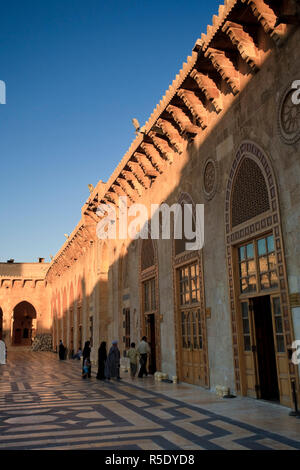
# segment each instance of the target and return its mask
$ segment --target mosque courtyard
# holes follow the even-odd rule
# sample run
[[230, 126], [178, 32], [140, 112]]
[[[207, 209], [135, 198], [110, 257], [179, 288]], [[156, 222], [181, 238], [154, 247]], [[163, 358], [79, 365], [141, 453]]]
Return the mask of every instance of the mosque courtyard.
[[131, 380], [128, 373], [123, 371], [121, 381], [99, 382], [95, 377], [95, 367], [90, 380], [82, 380], [80, 362], [76, 360], [59, 361], [56, 354], [45, 352], [34, 353], [24, 347], [8, 350], [8, 364], [0, 366], [0, 450], [26, 450], [41, 449], [65, 450], [88, 449], [123, 450], [278, 450], [300, 449], [300, 420], [289, 416], [289, 409], [276, 404], [240, 397], [229, 399], [218, 398], [214, 393], [186, 384], [172, 384], [154, 381], [152, 377]]

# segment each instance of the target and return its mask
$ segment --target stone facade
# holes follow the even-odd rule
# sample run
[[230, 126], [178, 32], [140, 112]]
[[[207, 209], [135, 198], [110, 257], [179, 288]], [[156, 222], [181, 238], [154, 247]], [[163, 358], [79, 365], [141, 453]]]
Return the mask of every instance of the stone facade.
[[[31, 339], [38, 333], [51, 332], [51, 323], [49, 303], [48, 298], [49, 292], [46, 288], [46, 282], [45, 277], [49, 268], [49, 263], [0, 263], [0, 328], [2, 339], [9, 345], [14, 344], [16, 339], [16, 344], [31, 345]], [[14, 339], [14, 330], [18, 330], [19, 337]]]
[[[300, 288], [299, 227], [300, 209], [299, 186], [300, 167], [299, 163], [300, 127], [299, 106], [292, 104], [290, 90], [294, 79], [300, 79], [299, 54], [299, 7], [295, 1], [227, 0], [206, 32], [196, 43], [192, 53], [143, 129], [136, 138], [107, 183], [99, 182], [83, 207], [80, 222], [50, 264], [45, 280], [43, 305], [48, 305], [54, 346], [61, 338], [70, 350], [74, 350], [88, 339], [92, 339], [92, 360], [96, 362], [98, 345], [103, 340], [119, 339], [122, 352], [128, 345], [128, 341], [137, 341], [145, 333], [152, 347], [152, 367], [171, 376], [177, 375], [181, 380], [214, 389], [221, 384], [237, 394], [264, 397], [258, 369], [263, 365], [253, 343], [259, 332], [257, 313], [258, 298], [263, 297], [272, 310], [274, 339], [278, 384], [278, 399], [284, 404], [291, 404], [290, 380], [296, 380], [298, 389], [298, 370], [287, 357], [294, 339], [300, 339]], [[101, 241], [97, 238], [96, 229], [99, 218], [96, 211], [99, 204], [110, 204], [118, 210], [119, 196], [127, 196], [129, 205], [142, 202], [150, 211], [151, 204], [178, 203], [205, 204], [205, 244], [202, 252], [182, 252], [174, 240], [113, 240]], [[256, 273], [257, 291], [240, 292], [240, 281], [238, 252], [244, 244], [261, 245], [267, 238], [276, 244], [269, 256], [269, 272], [265, 274]], [[241, 310], [247, 304], [249, 308], [247, 320], [250, 324], [252, 350], [245, 346], [247, 332]], [[184, 279], [188, 279], [191, 297], [195, 293], [194, 304], [181, 304]], [[260, 257], [259, 248], [255, 256], [259, 269], [266, 257]], [[277, 278], [268, 288], [263, 283], [269, 276]], [[259, 200], [250, 204], [255, 194]]]

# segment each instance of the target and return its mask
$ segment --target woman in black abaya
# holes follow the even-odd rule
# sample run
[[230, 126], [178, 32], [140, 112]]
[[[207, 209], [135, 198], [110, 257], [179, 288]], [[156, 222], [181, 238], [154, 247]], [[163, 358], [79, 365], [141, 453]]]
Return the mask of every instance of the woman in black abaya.
[[96, 378], [99, 380], [104, 380], [105, 378], [105, 372], [104, 374], [105, 369], [105, 365], [107, 358], [106, 342], [102, 342], [98, 350], [98, 372]]
[[[86, 341], [85, 344], [82, 355], [82, 363], [84, 367], [85, 360], [86, 358], [90, 360], [90, 356], [91, 350], [90, 345], [90, 341]], [[90, 379], [91, 375], [91, 366], [89, 366], [88, 376]], [[84, 371], [83, 372], [84, 374]]]

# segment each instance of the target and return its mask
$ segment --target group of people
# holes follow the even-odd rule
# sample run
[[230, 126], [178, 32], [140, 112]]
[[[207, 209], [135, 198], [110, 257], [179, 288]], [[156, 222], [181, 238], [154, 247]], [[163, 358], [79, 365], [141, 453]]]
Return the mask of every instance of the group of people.
[[[107, 355], [107, 343], [103, 341], [98, 350], [98, 369], [96, 378], [99, 380], [109, 380], [112, 378], [121, 379], [120, 374], [120, 352], [118, 346], [118, 341], [114, 340]], [[140, 366], [138, 377], [141, 378], [145, 375], [148, 376], [147, 367], [147, 360], [150, 353], [150, 348], [145, 335], [137, 348], [134, 342], [131, 343], [131, 347], [126, 353], [126, 357], [128, 357], [130, 362], [130, 374], [132, 379], [135, 378], [138, 368], [138, 363]], [[83, 351], [79, 348], [78, 352], [73, 357], [73, 359], [82, 359], [82, 379], [91, 378], [91, 361], [90, 357], [91, 351], [90, 341], [86, 341]], [[62, 340], [59, 347], [59, 357], [64, 354]]]

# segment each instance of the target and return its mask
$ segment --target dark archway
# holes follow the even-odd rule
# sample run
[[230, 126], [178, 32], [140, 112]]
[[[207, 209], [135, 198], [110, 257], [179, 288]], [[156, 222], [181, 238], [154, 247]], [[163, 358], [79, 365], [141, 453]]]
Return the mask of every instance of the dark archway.
[[13, 330], [12, 341], [13, 345], [26, 345], [30, 346], [35, 335], [36, 329], [36, 311], [32, 304], [26, 301], [23, 301], [15, 306], [13, 313]]

